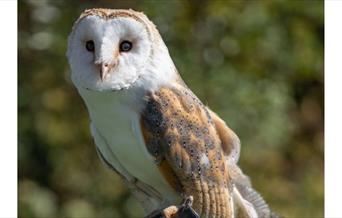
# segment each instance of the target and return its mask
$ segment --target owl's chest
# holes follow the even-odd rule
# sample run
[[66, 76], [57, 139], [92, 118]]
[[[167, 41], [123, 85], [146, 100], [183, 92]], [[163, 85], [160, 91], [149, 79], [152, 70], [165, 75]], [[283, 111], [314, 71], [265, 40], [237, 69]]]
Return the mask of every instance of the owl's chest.
[[[113, 108], [111, 112], [107, 112], [104, 118], [104, 113], [98, 113], [95, 115], [91, 115], [93, 124], [105, 140], [110, 152], [131, 175], [140, 179], [145, 182], [148, 181], [151, 176], [155, 176], [159, 174], [154, 163], [153, 157], [148, 152], [143, 140], [142, 140], [138, 124], [138, 115], [126, 109]], [[97, 145], [101, 150], [101, 145]]]
[[[175, 194], [173, 189], [171, 188], [163, 177], [158, 168], [153, 157], [148, 151], [142, 136], [140, 128], [140, 115], [129, 107], [128, 107], [116, 102], [109, 102], [105, 105], [87, 105], [89, 110], [92, 123], [105, 142], [98, 143], [100, 140], [95, 139], [96, 145], [108, 162], [115, 168], [122, 168], [132, 176], [136, 178], [140, 181], [152, 187], [163, 196], [174, 196]], [[118, 161], [110, 161], [114, 159]]]

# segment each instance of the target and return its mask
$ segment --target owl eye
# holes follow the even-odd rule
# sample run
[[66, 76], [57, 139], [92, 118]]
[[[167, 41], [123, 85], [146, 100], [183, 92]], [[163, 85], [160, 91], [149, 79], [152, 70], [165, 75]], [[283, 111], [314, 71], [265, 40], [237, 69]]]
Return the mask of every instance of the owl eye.
[[130, 41], [124, 40], [126, 41], [122, 41], [120, 44], [120, 51], [123, 52], [127, 52], [131, 50], [132, 48], [132, 43]]
[[90, 52], [93, 52], [95, 49], [94, 41], [92, 40], [90, 40], [86, 42], [86, 47], [85, 45], [86, 49]]

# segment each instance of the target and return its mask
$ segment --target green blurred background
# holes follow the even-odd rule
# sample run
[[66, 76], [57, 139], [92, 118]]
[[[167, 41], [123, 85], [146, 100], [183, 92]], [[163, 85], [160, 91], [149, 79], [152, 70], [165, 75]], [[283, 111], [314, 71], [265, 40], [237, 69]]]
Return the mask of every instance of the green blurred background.
[[29, 217], [42, 218], [142, 217], [144, 213], [118, 176], [105, 168], [98, 158], [90, 135], [88, 114], [80, 97], [70, 82], [68, 65], [65, 55], [68, 35], [75, 20], [85, 8], [99, 7], [118, 8], [132, 8], [139, 11], [144, 11], [157, 26], [179, 71], [190, 88], [228, 123], [240, 137], [242, 144], [240, 167], [250, 176], [255, 187], [262, 194], [273, 210], [286, 217], [323, 217], [324, 191], [323, 169], [324, 107], [323, 90], [324, 86], [323, 61], [324, 23], [323, 1], [213, 1], [209, 0], [195, 1], [129, 1], [81, 0], [77, 1], [61, 0], [47, 1], [39, 0], [19, 1], [19, 130], [19, 216], [23, 218]]

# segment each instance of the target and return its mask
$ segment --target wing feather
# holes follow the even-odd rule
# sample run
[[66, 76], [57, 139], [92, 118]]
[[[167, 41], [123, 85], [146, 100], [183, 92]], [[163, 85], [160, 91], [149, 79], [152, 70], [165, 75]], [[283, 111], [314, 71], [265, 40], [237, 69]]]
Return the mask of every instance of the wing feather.
[[215, 125], [218, 134], [221, 140], [222, 144], [222, 148], [225, 153], [227, 161], [229, 173], [233, 182], [235, 186], [234, 191], [234, 202], [237, 208], [238, 217], [271, 217], [271, 212], [268, 205], [259, 193], [253, 189], [251, 183], [249, 179], [241, 170], [237, 165], [240, 153], [240, 141], [238, 137], [226, 124], [220, 117], [209, 109], [208, 109]]
[[238, 137], [233, 130], [231, 130], [221, 118], [215, 113], [208, 108], [208, 110], [212, 118], [215, 125], [216, 130], [220, 138], [222, 144], [221, 145], [223, 150], [228, 158], [228, 160], [234, 162], [232, 163], [237, 163], [239, 159], [240, 153], [240, 141]]
[[[146, 146], [150, 154], [154, 156], [162, 174], [172, 187], [183, 195], [194, 197], [193, 208], [203, 217], [232, 217], [233, 209], [229, 206], [233, 204], [238, 217], [270, 217], [271, 213], [268, 206], [259, 193], [252, 188], [249, 178], [245, 175], [237, 165], [240, 153], [240, 141], [236, 134], [226, 124], [222, 119], [208, 108], [204, 106], [192, 92], [184, 86], [164, 87], [148, 96], [146, 106], [141, 115], [141, 126]], [[233, 197], [234, 203], [230, 202]]]
[[[169, 183], [174, 186], [167, 175], [174, 174], [178, 179], [181, 194], [194, 197], [193, 207], [197, 212], [203, 216], [216, 217], [231, 217], [232, 213], [230, 192], [232, 191], [232, 184], [226, 179], [229, 178], [224, 152], [221, 146], [221, 140], [216, 130], [215, 125], [209, 111], [207, 109], [190, 90], [182, 86], [175, 87], [164, 87], [155, 92], [149, 94], [147, 99], [146, 106], [141, 115], [141, 126], [148, 151], [154, 156], [158, 165], [164, 176]], [[217, 208], [229, 208], [223, 212], [226, 214], [217, 214]], [[165, 160], [170, 167], [163, 167]]]

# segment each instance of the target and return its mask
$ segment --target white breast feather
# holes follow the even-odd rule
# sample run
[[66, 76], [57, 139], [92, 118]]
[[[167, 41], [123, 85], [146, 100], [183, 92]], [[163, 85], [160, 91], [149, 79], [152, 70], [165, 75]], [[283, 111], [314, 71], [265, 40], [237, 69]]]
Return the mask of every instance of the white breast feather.
[[[177, 194], [167, 182], [162, 175], [154, 161], [154, 159], [148, 152], [144, 141], [141, 132], [138, 112], [125, 105], [114, 93], [96, 93], [81, 89], [80, 93], [87, 96], [85, 101], [89, 111], [92, 122], [92, 132], [96, 145], [106, 160], [129, 181], [134, 181], [134, 178], [147, 185], [152, 191], [156, 192], [163, 197], [163, 201], [158, 206], [174, 204], [181, 202]], [[96, 107], [90, 106], [94, 104], [98, 105]]]

